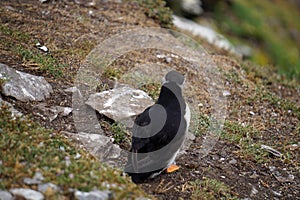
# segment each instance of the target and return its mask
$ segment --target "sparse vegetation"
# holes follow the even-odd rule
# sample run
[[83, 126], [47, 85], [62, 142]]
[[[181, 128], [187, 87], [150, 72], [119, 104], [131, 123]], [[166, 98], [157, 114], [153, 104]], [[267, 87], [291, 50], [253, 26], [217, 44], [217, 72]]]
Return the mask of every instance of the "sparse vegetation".
[[158, 21], [161, 26], [165, 28], [170, 28], [172, 24], [172, 12], [169, 7], [166, 7], [166, 2], [162, 0], [134, 0], [137, 2], [145, 8], [145, 11], [146, 15]]
[[198, 179], [189, 182], [189, 186], [191, 187], [192, 192], [191, 199], [196, 200], [200, 199], [204, 200], [219, 199], [233, 200], [237, 200], [238, 198], [231, 190], [226, 184], [217, 180], [204, 177], [202, 180]]
[[152, 99], [157, 100], [159, 96], [161, 84], [155, 83], [148, 83], [150, 84], [145, 84], [140, 86], [138, 89], [145, 91]]
[[[95, 188], [102, 189], [109, 189], [116, 192], [115, 199], [133, 198], [144, 194], [141, 190], [128, 179], [120, 176], [121, 172], [110, 168], [101, 164], [94, 158], [84, 150], [78, 148], [65, 137], [56, 132], [41, 127], [30, 119], [26, 118], [12, 118], [11, 114], [7, 107], [2, 106], [0, 110], [0, 156], [1, 160], [0, 169], [0, 189], [8, 189], [12, 187], [25, 187], [23, 180], [26, 177], [32, 177], [36, 171], [41, 171], [47, 182], [51, 182], [60, 186], [64, 190], [61, 195], [70, 196], [69, 188], [76, 188], [85, 191], [89, 191]], [[75, 158], [77, 154], [81, 154], [81, 158]]]
[[110, 79], [120, 79], [122, 75], [122, 71], [116, 68], [110, 67], [111, 66], [107, 67], [106, 67], [103, 73], [104, 77]]
[[59, 61], [49, 54], [42, 54], [33, 50], [26, 49], [22, 47], [18, 46], [15, 50], [17, 54], [21, 55], [22, 58], [24, 62], [26, 62], [25, 66], [26, 65], [33, 66], [33, 68], [36, 67], [40, 70], [44, 72], [48, 73], [54, 76], [55, 77], [60, 77], [63, 75], [63, 71], [62, 70], [64, 67], [64, 65], [59, 63]]

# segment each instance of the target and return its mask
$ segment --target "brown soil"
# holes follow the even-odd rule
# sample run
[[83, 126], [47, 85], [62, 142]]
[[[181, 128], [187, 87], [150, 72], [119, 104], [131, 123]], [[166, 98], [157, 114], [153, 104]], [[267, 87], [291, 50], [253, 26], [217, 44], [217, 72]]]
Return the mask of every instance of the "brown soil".
[[[300, 193], [299, 150], [292, 150], [288, 148], [288, 144], [299, 142], [299, 115], [299, 88], [283, 86], [279, 81], [262, 81], [265, 77], [252, 76], [254, 72], [244, 72], [238, 63], [227, 56], [216, 55], [211, 57], [215, 61], [227, 78], [225, 88], [232, 94], [227, 98], [228, 121], [248, 124], [261, 133], [252, 141], [274, 147], [289, 157], [279, 158], [269, 155], [264, 155], [265, 160], [259, 162], [252, 153], [246, 155], [240, 145], [225, 138], [220, 139], [208, 156], [200, 159], [198, 150], [203, 138], [198, 136], [185, 155], [177, 158], [177, 164], [181, 166], [180, 170], [170, 174], [164, 174], [141, 185], [146, 192], [153, 195], [159, 199], [189, 199], [194, 192], [194, 188], [189, 185], [189, 181], [207, 178], [215, 179], [228, 185], [231, 189], [231, 194], [241, 198], [249, 197], [254, 188], [258, 191], [251, 199], [299, 199]], [[6, 34], [0, 31], [0, 63], [4, 63], [21, 71], [43, 76], [50, 82], [54, 89], [54, 93], [44, 103], [49, 107], [53, 105], [67, 106], [72, 107], [72, 94], [63, 91], [65, 89], [71, 87], [78, 69], [88, 53], [96, 44], [114, 34], [135, 27], [159, 27], [157, 23], [145, 15], [143, 9], [136, 2], [118, 3], [106, 1], [91, 7], [83, 4], [79, 5], [72, 1], [50, 1], [43, 4], [36, 0], [12, 0], [8, 1], [2, 0], [0, 4], [0, 20], [2, 25], [21, 34]], [[23, 60], [19, 53], [13, 50], [16, 45], [43, 54], [34, 47], [37, 41], [42, 42], [50, 49], [49, 54], [64, 65], [62, 77], [56, 77], [45, 70], [40, 70], [33, 61]], [[31, 116], [44, 126], [59, 131], [64, 131], [76, 132], [72, 116], [60, 117], [51, 122], [43, 117], [44, 113], [36, 106], [41, 102], [34, 102], [24, 103], [8, 97], [1, 97], [13, 104], [16, 109]], [[141, 63], [162, 61], [154, 56], [147, 55], [150, 51], [131, 53], [114, 63], [114, 67], [127, 71], [137, 59]], [[176, 65], [178, 70], [187, 73], [195, 88], [204, 87], [194, 73], [181, 66], [186, 63], [181, 63], [175, 59], [170, 65]], [[283, 99], [288, 99], [298, 107], [292, 111], [267, 97], [268, 91]], [[295, 180], [282, 183], [270, 169], [273, 165], [282, 176], [293, 175]], [[204, 102], [207, 97], [204, 89], [188, 99], [196, 98]], [[224, 197], [222, 193], [213, 195], [217, 198]], [[212, 48], [209, 44], [203, 43], [203, 47]], [[204, 108], [203, 113], [209, 114], [209, 109]], [[250, 111], [255, 112], [254, 116], [249, 115]], [[101, 116], [99, 120], [107, 120]], [[25, 32], [24, 39], [20, 39]], [[104, 83], [111, 84], [108, 80]], [[278, 117], [273, 117], [274, 112]], [[223, 51], [214, 50], [219, 53]], [[262, 91], [257, 89], [262, 87]], [[234, 163], [229, 162], [234, 159]], [[280, 197], [277, 193], [282, 193]], [[89, 14], [91, 10], [93, 14]]]

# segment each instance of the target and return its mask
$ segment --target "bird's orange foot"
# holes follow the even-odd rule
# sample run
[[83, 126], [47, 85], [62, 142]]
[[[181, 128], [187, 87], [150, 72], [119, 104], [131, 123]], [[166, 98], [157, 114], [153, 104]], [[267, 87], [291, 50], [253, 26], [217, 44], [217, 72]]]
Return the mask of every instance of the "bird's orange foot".
[[174, 164], [170, 165], [167, 169], [167, 173], [171, 173], [178, 170], [180, 167]]

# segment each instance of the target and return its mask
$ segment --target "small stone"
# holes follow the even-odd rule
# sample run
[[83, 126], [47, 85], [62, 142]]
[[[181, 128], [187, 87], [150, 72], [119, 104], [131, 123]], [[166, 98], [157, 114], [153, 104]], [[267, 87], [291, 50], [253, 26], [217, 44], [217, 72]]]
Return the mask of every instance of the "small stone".
[[274, 195], [278, 197], [282, 197], [283, 195], [282, 196], [281, 192], [272, 191]]
[[232, 95], [231, 94], [229, 91], [225, 90], [226, 91], [222, 91], [224, 92], [222, 93], [224, 97]]
[[12, 194], [7, 191], [4, 191], [0, 190], [0, 200], [13, 200], [13, 196], [11, 195]]
[[277, 157], [281, 157], [282, 155], [283, 154], [273, 148], [266, 145], [261, 145], [261, 148], [264, 149], [273, 155]]
[[256, 114], [252, 111], [250, 111], [249, 114], [253, 116]]
[[237, 164], [237, 160], [233, 159], [229, 161], [229, 164]]
[[78, 90], [77, 87], [73, 86], [75, 87], [71, 87], [64, 90], [65, 92], [69, 92], [73, 93], [77, 91]]
[[20, 198], [24, 198], [26, 200], [43, 200], [44, 198], [43, 194], [34, 190], [30, 189], [20, 188], [14, 188], [9, 190], [15, 197]]
[[284, 177], [280, 175], [274, 175], [277, 180], [282, 183], [292, 182], [294, 179], [295, 178], [294, 175], [289, 174], [287, 177]]
[[36, 172], [33, 177], [34, 178], [24, 178], [23, 182], [28, 185], [32, 185], [39, 184], [44, 180], [44, 178], [41, 172]]
[[52, 191], [55, 192], [59, 191], [59, 187], [56, 185], [52, 183], [47, 183], [43, 184], [39, 184], [38, 187], [38, 191], [44, 194], [48, 193]]
[[31, 178], [24, 178], [23, 180], [24, 184], [28, 185], [32, 185], [39, 184], [42, 182]]
[[256, 195], [258, 192], [258, 191], [253, 185], [250, 196], [252, 197]]
[[77, 200], [106, 200], [111, 198], [112, 194], [111, 192], [107, 190], [103, 191], [96, 190], [89, 192], [82, 192], [77, 190], [74, 195]]
[[82, 156], [80, 155], [82, 154], [76, 153], [75, 157], [73, 158], [77, 160], [78, 159]]
[[166, 57], [165, 59], [167, 63], [170, 63], [172, 60], [172, 58], [170, 57]]
[[40, 181], [43, 181], [44, 179], [43, 174], [40, 172], [38, 171], [34, 174], [33, 179]]
[[227, 177], [223, 176], [219, 176], [224, 179]]
[[271, 172], [275, 171], [276, 167], [274, 166], [269, 166], [269, 168]]

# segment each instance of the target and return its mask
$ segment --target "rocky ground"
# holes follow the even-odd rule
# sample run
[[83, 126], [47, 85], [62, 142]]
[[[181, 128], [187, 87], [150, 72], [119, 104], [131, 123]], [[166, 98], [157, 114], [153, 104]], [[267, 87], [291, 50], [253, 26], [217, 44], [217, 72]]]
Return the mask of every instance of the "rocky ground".
[[[147, 49], [128, 52], [117, 58], [99, 78], [93, 73], [92, 78], [97, 77], [98, 85], [93, 90], [98, 92], [114, 88], [117, 79], [119, 84], [128, 84], [134, 88], [143, 90], [155, 99], [159, 90], [161, 78], [166, 71], [172, 68], [184, 73], [187, 78], [185, 93], [187, 101], [193, 109], [191, 132], [196, 136], [186, 151], [176, 160], [181, 169], [171, 174], [165, 173], [136, 187], [143, 190], [153, 198], [164, 199], [300, 199], [299, 154], [300, 117], [299, 84], [295, 82], [289, 82], [280, 76], [271, 68], [263, 68], [241, 60], [230, 53], [219, 49], [199, 38], [195, 38], [210, 54], [204, 53], [201, 70], [197, 71], [189, 61], [160, 49]], [[75, 124], [79, 122], [68, 112], [73, 112], [72, 92], [65, 91], [76, 84], [78, 70], [87, 63], [86, 57], [98, 44], [123, 31], [138, 27], [159, 27], [159, 17], [150, 18], [151, 8], [142, 6], [132, 1], [121, 2], [105, 1], [93, 4], [83, 1], [49, 1], [42, 3], [36, 0], [18, 1], [1, 1], [0, 5], [0, 62], [16, 70], [43, 77], [52, 87], [51, 94], [43, 94], [41, 99], [30, 99], [20, 100], [17, 96], [9, 95], [2, 89], [1, 98], [12, 105], [16, 110], [30, 117], [44, 127], [52, 130], [56, 135], [67, 136], [78, 131]], [[128, 150], [130, 143], [130, 130], [116, 123], [110, 118], [98, 113], [97, 119], [102, 130], [108, 136], [112, 137], [116, 146]], [[211, 126], [209, 118], [214, 112], [215, 107], [226, 111], [221, 113], [225, 120], [217, 142], [207, 156], [203, 156], [204, 143]], [[218, 72], [222, 85], [220, 97], [222, 105], [213, 105], [214, 100], [210, 97], [209, 82], [207, 78], [205, 62], [210, 62], [217, 66]], [[16, 174], [16, 180], [12, 174], [4, 174], [0, 170], [0, 178], [6, 183], [0, 187], [7, 190], [16, 186], [37, 189], [19, 181], [35, 172]], [[136, 72], [154, 78], [148, 81], [127, 78]], [[8, 81], [0, 77], [1, 84], [5, 85]], [[57, 184], [66, 186], [68, 182], [57, 182]], [[128, 188], [134, 188], [133, 183], [128, 183]], [[14, 173], [15, 168], [4, 172]], [[2, 164], [6, 160], [1, 157]]]

